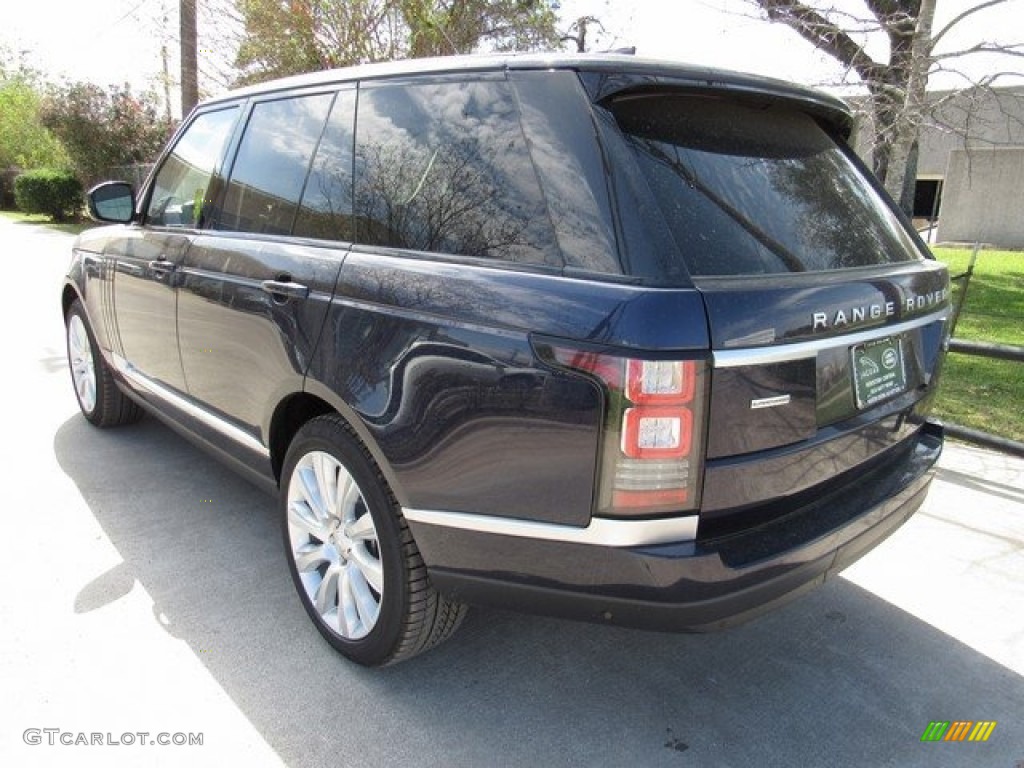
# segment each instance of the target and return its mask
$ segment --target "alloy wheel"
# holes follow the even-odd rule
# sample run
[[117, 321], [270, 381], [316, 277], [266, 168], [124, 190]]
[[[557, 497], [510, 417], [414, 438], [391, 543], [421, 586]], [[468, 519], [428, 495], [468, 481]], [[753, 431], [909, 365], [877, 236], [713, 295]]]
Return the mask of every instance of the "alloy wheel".
[[358, 640], [367, 636], [373, 629], [380, 615], [384, 584], [384, 577], [377, 530], [361, 490], [345, 466], [329, 453], [322, 451], [309, 451], [298, 460], [289, 482], [287, 504], [287, 528], [292, 557], [301, 583], [321, 622], [334, 633], [347, 640]]
[[91, 343], [84, 323], [78, 314], [72, 314], [68, 323], [68, 353], [73, 383], [82, 409], [87, 413], [92, 413], [96, 406], [97, 391], [96, 372]]

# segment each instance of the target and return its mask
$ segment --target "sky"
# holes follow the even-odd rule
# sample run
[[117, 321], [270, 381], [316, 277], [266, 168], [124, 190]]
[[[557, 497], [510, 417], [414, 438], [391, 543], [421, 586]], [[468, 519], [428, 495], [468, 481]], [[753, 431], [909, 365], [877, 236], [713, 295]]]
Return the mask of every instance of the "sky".
[[[745, 0], [558, 0], [563, 27], [579, 16], [593, 15], [602, 20], [603, 30], [593, 30], [591, 49], [635, 45], [640, 55], [745, 71], [836, 89], [841, 83], [854, 81], [831, 59], [784, 26], [762, 21]], [[129, 83], [135, 89], [163, 90], [161, 46], [166, 45], [169, 76], [177, 82], [177, 0], [35, 0], [25, 3], [6, 0], [0, 14], [0, 44], [51, 79], [85, 79], [104, 85]], [[1002, 5], [982, 11], [944, 39], [942, 50], [956, 50], [984, 40], [1024, 41], [1024, 0], [1009, 0]], [[219, 81], [217, 60], [230, 60], [232, 53], [203, 33], [228, 0], [200, 0], [200, 69], [210, 73], [201, 87], [210, 96], [226, 89]], [[1024, 58], [995, 60], [985, 56], [971, 56], [965, 62], [972, 77], [1007, 68], [1020, 74], [1011, 82], [1024, 85]], [[979, 4], [982, 0], [938, 0], [935, 29], [940, 29], [961, 10]], [[961, 77], [946, 75], [934, 78], [930, 87], [956, 87], [965, 83]], [[863, 16], [863, 0], [832, 0], [833, 4]], [[885, 57], [885, 45], [873, 44], [869, 51], [877, 57]]]

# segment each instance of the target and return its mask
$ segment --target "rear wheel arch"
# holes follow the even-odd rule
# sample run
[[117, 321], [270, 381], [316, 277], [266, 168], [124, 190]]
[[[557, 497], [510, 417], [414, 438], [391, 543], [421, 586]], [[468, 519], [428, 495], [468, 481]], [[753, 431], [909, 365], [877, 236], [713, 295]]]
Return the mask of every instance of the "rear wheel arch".
[[406, 500], [401, 484], [390, 467], [385, 455], [358, 413], [341, 398], [318, 381], [306, 378], [306, 391], [293, 393], [282, 400], [274, 411], [268, 426], [269, 444], [272, 468], [276, 482], [280, 485], [285, 455], [293, 438], [304, 424], [320, 415], [334, 413], [340, 416], [358, 440], [369, 453], [400, 502], [404, 505]]
[[292, 441], [302, 426], [316, 417], [331, 413], [336, 413], [336, 409], [322, 399], [305, 392], [298, 392], [287, 397], [279, 403], [272, 416], [269, 427], [269, 446], [273, 473], [276, 481], [280, 484], [285, 456]]

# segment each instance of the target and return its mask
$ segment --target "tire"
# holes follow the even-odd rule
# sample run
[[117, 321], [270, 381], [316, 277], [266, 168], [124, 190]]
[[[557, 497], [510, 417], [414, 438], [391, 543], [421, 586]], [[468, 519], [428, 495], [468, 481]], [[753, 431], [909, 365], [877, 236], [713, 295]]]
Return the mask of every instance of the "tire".
[[114, 379], [113, 374], [99, 350], [80, 301], [75, 299], [66, 315], [66, 345], [69, 367], [77, 401], [85, 418], [95, 426], [105, 428], [137, 422], [143, 415], [142, 409], [119, 389]]
[[284, 464], [281, 490], [282, 532], [289, 569], [302, 604], [319, 632], [333, 647], [349, 659], [365, 666], [381, 666], [407, 659], [444, 641], [458, 628], [467, 611], [464, 605], [446, 599], [431, 587], [422, 558], [391, 491], [372, 457], [340, 416], [333, 414], [314, 418], [300, 429], [288, 449]]

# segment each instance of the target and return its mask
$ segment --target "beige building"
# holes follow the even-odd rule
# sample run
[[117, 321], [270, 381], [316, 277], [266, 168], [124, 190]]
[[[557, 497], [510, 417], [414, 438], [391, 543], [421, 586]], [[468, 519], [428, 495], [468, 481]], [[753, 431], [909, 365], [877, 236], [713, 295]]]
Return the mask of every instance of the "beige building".
[[928, 97], [935, 105], [930, 118], [921, 128], [914, 210], [915, 221], [926, 228], [931, 220], [937, 220], [937, 230], [927, 234], [932, 242], [984, 243], [1006, 248], [1024, 248], [1024, 86], [1002, 88], [978, 88], [955, 92], [931, 92]]

